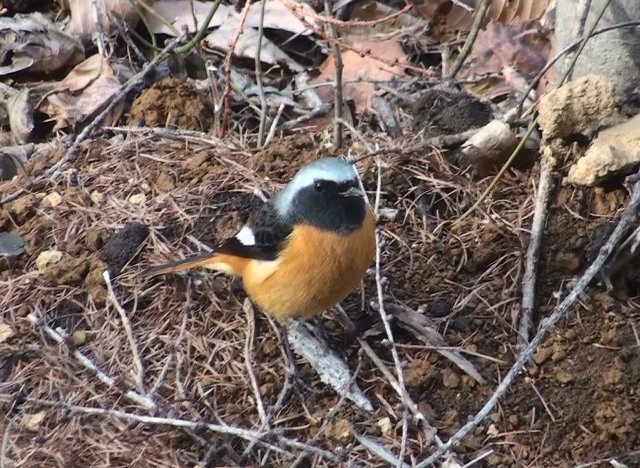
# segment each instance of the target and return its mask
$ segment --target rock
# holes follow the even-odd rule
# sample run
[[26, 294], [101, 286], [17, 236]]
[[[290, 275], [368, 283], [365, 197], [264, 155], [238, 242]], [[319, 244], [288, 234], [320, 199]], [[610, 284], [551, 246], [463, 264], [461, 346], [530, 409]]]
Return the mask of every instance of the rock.
[[24, 414], [21, 423], [22, 426], [29, 431], [33, 432], [37, 432], [40, 428], [40, 427], [46, 416], [46, 412], [41, 410], [40, 412], [31, 414]]
[[4, 343], [15, 335], [15, 333], [13, 330], [8, 324], [0, 322], [0, 343]]
[[640, 163], [640, 114], [625, 123], [612, 127], [601, 132], [592, 143], [583, 156], [570, 168], [567, 181], [574, 184], [581, 185], [593, 186], [610, 177], [621, 174], [627, 174]]
[[497, 171], [507, 160], [517, 145], [518, 140], [509, 125], [499, 120], [493, 120], [483, 127], [462, 145], [462, 151], [466, 156], [478, 175], [484, 177]]
[[45, 196], [42, 201], [42, 205], [46, 207], [55, 207], [61, 204], [62, 201], [62, 197], [59, 193], [54, 191]]
[[33, 216], [39, 203], [37, 198], [34, 194], [30, 194], [19, 198], [12, 203], [10, 208], [10, 212], [17, 224], [22, 224]]
[[613, 84], [603, 77], [595, 75], [587, 75], [543, 95], [540, 101], [538, 121], [544, 136], [547, 140], [555, 138], [561, 138], [580, 133], [587, 129], [594, 123], [612, 114], [615, 110], [618, 103], [617, 95]]
[[44, 272], [45, 268], [58, 262], [62, 259], [63, 253], [57, 250], [48, 250], [40, 253], [36, 259], [36, 267], [39, 272], [42, 273]]
[[129, 199], [129, 202], [136, 205], [143, 205], [146, 201], [146, 196], [141, 193], [140, 193], [132, 195]]

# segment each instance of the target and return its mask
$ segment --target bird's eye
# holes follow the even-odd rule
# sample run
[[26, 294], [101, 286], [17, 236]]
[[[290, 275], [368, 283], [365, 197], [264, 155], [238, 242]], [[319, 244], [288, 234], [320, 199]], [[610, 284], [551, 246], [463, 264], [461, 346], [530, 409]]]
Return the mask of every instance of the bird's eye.
[[318, 192], [323, 192], [325, 188], [325, 184], [321, 181], [315, 181], [314, 186], [315, 191]]

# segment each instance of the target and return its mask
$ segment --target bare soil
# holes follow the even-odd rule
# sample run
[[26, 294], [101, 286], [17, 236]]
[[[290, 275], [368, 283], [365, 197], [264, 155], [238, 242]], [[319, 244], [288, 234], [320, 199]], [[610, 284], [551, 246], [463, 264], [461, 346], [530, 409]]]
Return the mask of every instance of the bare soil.
[[[108, 296], [101, 272], [109, 268], [119, 304], [127, 311], [143, 365], [143, 392], [153, 391], [164, 412], [193, 419], [258, 430], [260, 422], [244, 356], [247, 321], [242, 305], [245, 295], [237, 281], [205, 272], [143, 280], [139, 273], [147, 266], [200, 250], [188, 235], [209, 246], [232, 233], [261, 201], [254, 193], [272, 194], [288, 181], [301, 164], [324, 153], [317, 137], [306, 135], [282, 138], [261, 151], [237, 151], [218, 145], [131, 135], [94, 140], [85, 146], [70, 173], [3, 208], [0, 220], [25, 239], [27, 254], [0, 264], [0, 307], [14, 335], [0, 346], [0, 387], [15, 398], [0, 404], [0, 412], [6, 415], [4, 453], [22, 466], [211, 466], [249, 465], [289, 466], [300, 453], [270, 451], [258, 446], [243, 456], [247, 444], [237, 438], [196, 431], [192, 434], [169, 426], [128, 423], [105, 416], [76, 415], [59, 408], [34, 404], [32, 398], [135, 412], [134, 406], [80, 365], [69, 351], [78, 348], [123, 385], [132, 383], [136, 368], [119, 313]], [[450, 346], [459, 347], [488, 381], [483, 386], [407, 333], [394, 328], [410, 395], [444, 439], [453, 433], [484, 404], [515, 359], [521, 283], [537, 173], [510, 172], [486, 205], [453, 233], [448, 227], [488, 183], [455, 168], [436, 151], [383, 157], [381, 206], [398, 210], [396, 217], [378, 222], [383, 241], [382, 262], [386, 300], [427, 311]], [[640, 353], [637, 271], [629, 266], [615, 276], [613, 292], [596, 283], [546, 342], [489, 419], [462, 442], [455, 452], [467, 462], [488, 449], [494, 450], [478, 466], [567, 466], [604, 460], [591, 466], [608, 466], [608, 457], [640, 467]], [[312, 391], [292, 391], [287, 404], [272, 418], [272, 428], [369, 466], [385, 466], [356, 442], [351, 431], [369, 436], [397, 454], [402, 436], [402, 409], [386, 378], [365, 358], [359, 359], [357, 342], [341, 340], [352, 370], [361, 362], [358, 381], [376, 408], [370, 415], [345, 402], [325, 427], [322, 420], [340, 397], [320, 382], [310, 367], [302, 366]], [[555, 191], [540, 261], [536, 322], [560, 301], [601, 241], [603, 226], [623, 208], [628, 197], [622, 188], [586, 190], [566, 186]], [[274, 406], [287, 376], [277, 335], [259, 312], [250, 362], [267, 409]], [[60, 327], [73, 337], [70, 347], [57, 345], [26, 319], [34, 313], [52, 328]], [[420, 460], [432, 450], [418, 429], [409, 427], [406, 461]], [[393, 363], [378, 326], [373, 326], [366, 339], [393, 370]], [[34, 262], [42, 251], [62, 250], [62, 261], [38, 273]], [[366, 188], [375, 193], [377, 167], [369, 160], [359, 164]], [[344, 308], [356, 318], [363, 314], [359, 292], [345, 300]], [[340, 339], [345, 329], [330, 311], [322, 318]], [[375, 302], [375, 280], [371, 274], [365, 284], [366, 303]], [[63, 197], [59, 206], [46, 206], [42, 198], [55, 191]], [[30, 172], [54, 163], [50, 161], [30, 161]], [[30, 426], [28, 418], [44, 410], [42, 422]], [[332, 464], [309, 455], [307, 466]]]

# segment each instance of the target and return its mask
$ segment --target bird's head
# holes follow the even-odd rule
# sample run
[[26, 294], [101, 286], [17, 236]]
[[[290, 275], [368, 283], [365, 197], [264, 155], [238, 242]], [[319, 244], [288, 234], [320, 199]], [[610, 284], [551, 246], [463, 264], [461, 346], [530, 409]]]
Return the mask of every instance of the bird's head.
[[323, 229], [346, 234], [351, 232], [361, 226], [366, 213], [365, 196], [359, 185], [359, 180], [355, 169], [349, 162], [336, 158], [323, 158], [307, 164], [301, 168], [289, 184], [274, 199], [274, 205], [279, 214], [287, 221], [293, 223], [305, 223]]

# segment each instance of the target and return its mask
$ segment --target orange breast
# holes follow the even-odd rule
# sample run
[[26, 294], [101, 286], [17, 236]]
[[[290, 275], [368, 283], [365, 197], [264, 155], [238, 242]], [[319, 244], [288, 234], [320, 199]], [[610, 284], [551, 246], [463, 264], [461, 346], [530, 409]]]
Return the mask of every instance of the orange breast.
[[305, 225], [296, 226], [285, 248], [277, 261], [250, 261], [243, 270], [243, 283], [248, 294], [264, 311], [282, 322], [290, 318], [305, 317], [316, 315], [340, 302], [358, 285], [373, 260], [375, 253], [375, 223], [369, 207], [362, 228], [346, 236]]

